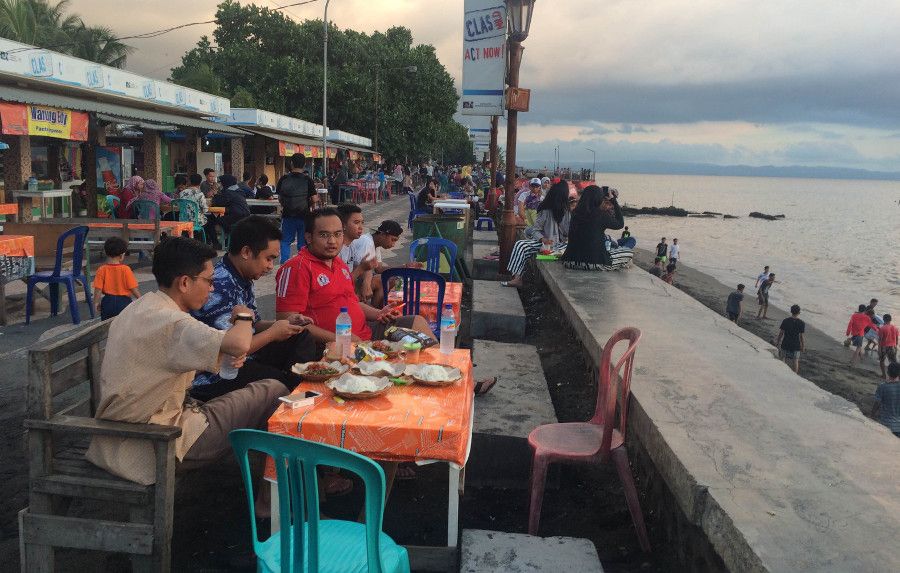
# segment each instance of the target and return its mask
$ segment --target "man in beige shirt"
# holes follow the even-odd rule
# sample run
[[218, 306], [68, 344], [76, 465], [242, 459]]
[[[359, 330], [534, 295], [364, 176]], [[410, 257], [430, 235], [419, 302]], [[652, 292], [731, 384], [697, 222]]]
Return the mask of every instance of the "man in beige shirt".
[[[241, 389], [203, 403], [186, 400], [197, 370], [217, 372], [223, 358], [239, 368], [250, 348], [252, 336], [252, 312], [246, 307], [236, 306], [232, 312], [233, 326], [225, 331], [212, 328], [191, 317], [188, 312], [202, 308], [213, 288], [213, 260], [217, 254], [211, 247], [192, 239], [177, 237], [161, 243], [155, 250], [152, 269], [160, 290], [146, 294], [130, 305], [111, 324], [100, 376], [100, 400], [96, 415], [100, 419], [137, 423], [151, 423], [182, 427], [182, 434], [175, 443], [176, 457], [181, 463], [180, 469], [190, 469], [210, 463], [229, 453], [228, 432], [238, 428], [265, 428], [267, 420], [279, 403], [278, 398], [287, 393], [287, 388], [277, 380], [266, 379], [254, 382]], [[155, 459], [152, 443], [131, 439], [95, 437], [86, 456], [94, 464], [118, 476], [146, 485], [155, 483]]]

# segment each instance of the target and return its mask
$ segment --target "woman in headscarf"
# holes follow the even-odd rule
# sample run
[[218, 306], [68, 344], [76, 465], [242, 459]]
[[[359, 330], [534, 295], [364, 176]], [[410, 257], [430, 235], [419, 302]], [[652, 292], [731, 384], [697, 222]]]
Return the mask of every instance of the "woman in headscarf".
[[617, 270], [627, 267], [633, 259], [633, 252], [631, 248], [616, 245], [607, 239], [606, 229], [623, 229], [624, 219], [617, 201], [618, 191], [605, 186], [601, 188], [595, 185], [590, 185], [584, 189], [578, 204], [572, 215], [568, 245], [561, 259], [566, 268], [582, 270]]
[[144, 180], [144, 188], [140, 193], [129, 202], [129, 209], [135, 200], [147, 200], [155, 202], [158, 205], [171, 203], [172, 199], [162, 192], [157, 182], [151, 179]]
[[501, 283], [502, 286], [514, 287], [519, 288], [523, 286], [522, 276], [527, 262], [541, 250], [550, 251], [560, 251], [564, 249], [569, 236], [571, 215], [568, 182], [561, 181], [551, 187], [546, 197], [537, 207], [537, 214], [534, 225], [526, 228], [525, 233], [526, 238], [516, 242], [512, 250], [508, 266], [512, 279]]
[[144, 190], [145, 182], [143, 178], [139, 176], [132, 176], [128, 180], [119, 194], [120, 201], [117, 210], [116, 214], [118, 218], [128, 218], [130, 213], [130, 203]]

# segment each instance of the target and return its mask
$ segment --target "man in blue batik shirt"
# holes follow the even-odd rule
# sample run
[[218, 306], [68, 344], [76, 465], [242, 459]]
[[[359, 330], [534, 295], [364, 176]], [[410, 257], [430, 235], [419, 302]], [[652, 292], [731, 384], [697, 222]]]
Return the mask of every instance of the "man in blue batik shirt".
[[280, 252], [281, 231], [265, 217], [255, 215], [247, 217], [234, 225], [231, 230], [229, 250], [215, 266], [212, 284], [214, 288], [207, 302], [200, 310], [192, 312], [193, 316], [208, 325], [221, 330], [231, 328], [232, 309], [239, 304], [252, 309], [254, 334], [248, 358], [234, 379], [224, 380], [217, 374], [209, 372], [197, 372], [190, 394], [194, 398], [204, 402], [261, 379], [275, 378], [292, 390], [301, 379], [291, 371], [291, 366], [298, 362], [307, 362], [316, 359], [316, 345], [304, 327], [311, 321], [300, 314], [293, 314], [282, 320], [272, 321], [261, 321], [257, 308], [252, 282], [272, 271]]

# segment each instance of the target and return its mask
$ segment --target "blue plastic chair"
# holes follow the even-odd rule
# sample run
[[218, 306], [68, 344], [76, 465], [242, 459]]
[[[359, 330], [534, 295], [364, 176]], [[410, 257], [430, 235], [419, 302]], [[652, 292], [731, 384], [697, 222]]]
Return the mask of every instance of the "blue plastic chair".
[[494, 226], [493, 219], [490, 217], [482, 216], [477, 219], [475, 229], [476, 230], [481, 232], [483, 223], [487, 223], [487, 231], [494, 231]]
[[160, 219], [160, 205], [153, 201], [145, 199], [139, 199], [132, 202], [131, 207], [132, 214], [135, 219], [152, 221]]
[[206, 235], [205, 230], [200, 222], [200, 208], [197, 202], [189, 199], [176, 199], [171, 202], [173, 210], [177, 212], [177, 220], [184, 222], [193, 222], [193, 229], [194, 233], [200, 232], [204, 243], [206, 243]]
[[[230, 432], [229, 437], [239, 463], [252, 516], [254, 511], [253, 480], [251, 476], [249, 451], [257, 451], [272, 457], [276, 467], [281, 529], [265, 541], [259, 541], [255, 519], [251, 519], [252, 542], [257, 559], [257, 571], [277, 573], [349, 573], [354, 572], [387, 573], [409, 573], [410, 569], [407, 551], [382, 531], [385, 490], [385, 478], [382, 469], [373, 461], [356, 453], [332, 446], [258, 430], [241, 429]], [[336, 520], [320, 520], [317, 467], [327, 465], [351, 471], [362, 478], [365, 488], [365, 523]]]
[[453, 242], [446, 239], [434, 237], [423, 237], [412, 242], [410, 246], [410, 262], [415, 261], [418, 249], [423, 246], [427, 248], [426, 261], [426, 270], [440, 274], [441, 253], [444, 248], [447, 252], [447, 259], [450, 270], [450, 280], [454, 280], [457, 274], [455, 269], [457, 256], [457, 245]]
[[419, 269], [398, 267], [388, 269], [381, 274], [382, 286], [386, 297], [389, 292], [392, 279], [399, 278], [403, 279], [402, 296], [403, 304], [402, 311], [403, 315], [419, 315], [421, 302], [421, 282], [435, 282], [438, 286], [436, 324], [431, 326], [436, 336], [440, 338], [440, 321], [444, 306], [443, 302], [446, 288], [446, 281], [441, 275], [427, 270]]
[[120, 203], [120, 197], [113, 195], [106, 195], [105, 199], [106, 201], [107, 210], [109, 211], [111, 219], [117, 219], [116, 212]]
[[[80, 315], [75, 290], [75, 281], [80, 281], [83, 287], [91, 318], [95, 316], [94, 307], [89, 283], [86, 277], [82, 272], [84, 247], [89, 228], [85, 226], [78, 226], [63, 233], [58, 237], [54, 270], [37, 272], [28, 277], [26, 299], [26, 324], [30, 324], [30, 318], [33, 308], [33, 291], [36, 284], [43, 283], [49, 284], [50, 288], [51, 316], [56, 316], [58, 312], [58, 285], [62, 283], [66, 284], [71, 315], [74, 324], [80, 324]], [[74, 237], [73, 250], [73, 262], [71, 271], [62, 271], [63, 248], [66, 241], [69, 237]]]
[[417, 209], [417, 195], [413, 193], [408, 193], [410, 204], [410, 211], [408, 219], [408, 228], [412, 228], [412, 223], [416, 216], [423, 214], [431, 214], [430, 212]]

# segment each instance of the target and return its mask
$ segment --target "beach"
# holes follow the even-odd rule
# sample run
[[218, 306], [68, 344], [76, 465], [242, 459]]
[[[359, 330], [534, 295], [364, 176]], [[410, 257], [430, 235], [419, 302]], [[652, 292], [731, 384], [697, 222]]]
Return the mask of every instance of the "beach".
[[[861, 363], [851, 368], [849, 364], [851, 351], [821, 330], [806, 322], [806, 352], [801, 354], [799, 375], [821, 388], [844, 398], [858, 406], [865, 415], [871, 414], [875, 387], [881, 381], [876, 352], [867, 353]], [[707, 274], [692, 268], [684, 263], [679, 263], [674, 285], [717, 313], [724, 315], [725, 301], [729, 293], [735, 290], [736, 285], [726, 285]], [[757, 307], [755, 292], [752, 282], [746, 283], [744, 305], [740, 326], [770, 343], [774, 343], [781, 321], [789, 315], [787, 311], [771, 304], [767, 313], [769, 320], [756, 320]], [[648, 250], [637, 248], [634, 261], [639, 268], [646, 270], [652, 266], [653, 254]], [[778, 358], [773, 347], [773, 360]], [[800, 317], [804, 318], [802, 311]]]

